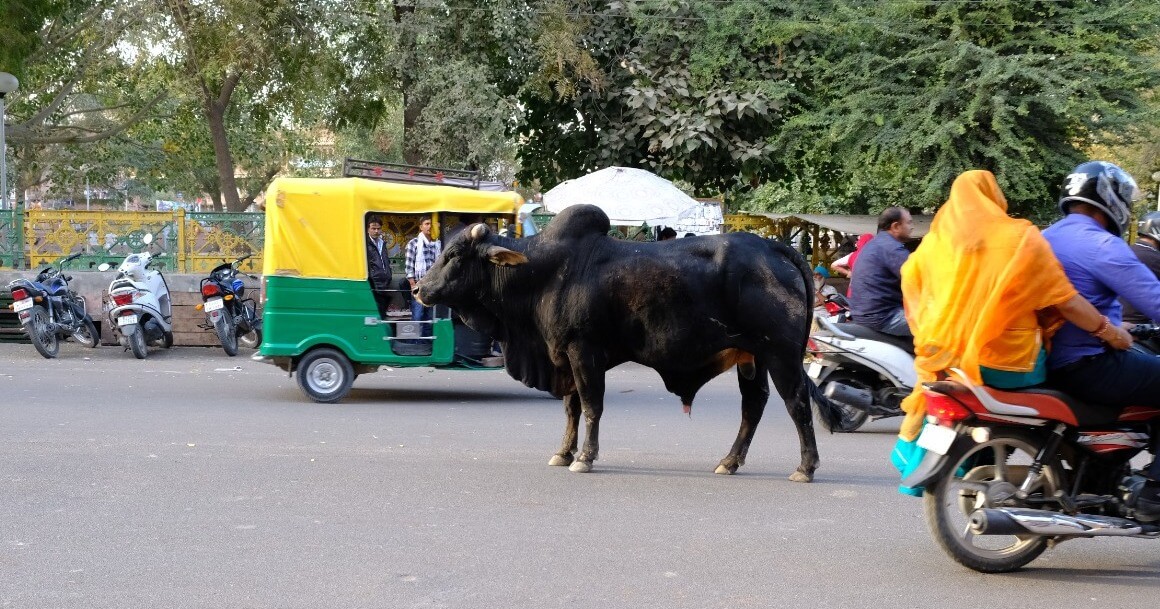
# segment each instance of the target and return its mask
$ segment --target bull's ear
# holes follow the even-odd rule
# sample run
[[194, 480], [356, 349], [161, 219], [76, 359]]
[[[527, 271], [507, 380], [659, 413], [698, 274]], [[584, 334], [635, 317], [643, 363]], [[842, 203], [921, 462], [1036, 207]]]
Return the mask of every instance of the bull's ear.
[[487, 248], [485, 253], [490, 262], [497, 265], [504, 266], [512, 266], [527, 263], [528, 259], [523, 254], [497, 245], [494, 245]]

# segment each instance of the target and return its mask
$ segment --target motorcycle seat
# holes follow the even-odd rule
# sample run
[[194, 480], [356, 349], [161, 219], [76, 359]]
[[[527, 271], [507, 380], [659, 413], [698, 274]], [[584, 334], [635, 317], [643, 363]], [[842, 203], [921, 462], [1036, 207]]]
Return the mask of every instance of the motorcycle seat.
[[890, 344], [899, 348], [912, 356], [914, 355], [914, 347], [912, 339], [887, 334], [855, 323], [846, 322], [835, 324], [839, 329], [856, 337]]
[[[1110, 425], [1116, 423], [1145, 421], [1160, 417], [1160, 409], [1151, 407], [1132, 406], [1121, 409], [1090, 404], [1077, 399], [1065, 393], [1042, 385], [1017, 389], [998, 389], [987, 385], [982, 388], [998, 401], [1008, 404], [1030, 407], [1038, 412], [1038, 417], [1062, 422], [1079, 427]], [[968, 389], [956, 382], [942, 381], [930, 385], [936, 391], [955, 395], [960, 399], [973, 399]]]

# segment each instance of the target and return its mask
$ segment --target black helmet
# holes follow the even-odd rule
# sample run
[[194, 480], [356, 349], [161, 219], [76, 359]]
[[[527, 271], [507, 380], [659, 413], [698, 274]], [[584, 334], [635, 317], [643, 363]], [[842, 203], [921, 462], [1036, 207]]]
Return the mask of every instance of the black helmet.
[[1138, 223], [1138, 234], [1144, 236], [1148, 236], [1160, 242], [1160, 211], [1153, 211], [1143, 216]]
[[1128, 226], [1131, 203], [1140, 196], [1140, 192], [1133, 178], [1117, 165], [1102, 161], [1090, 161], [1079, 165], [1065, 178], [1061, 190], [1059, 205], [1061, 212], [1067, 215], [1072, 204], [1081, 202], [1091, 204], [1105, 213], [1113, 224], [1108, 231], [1121, 236]]

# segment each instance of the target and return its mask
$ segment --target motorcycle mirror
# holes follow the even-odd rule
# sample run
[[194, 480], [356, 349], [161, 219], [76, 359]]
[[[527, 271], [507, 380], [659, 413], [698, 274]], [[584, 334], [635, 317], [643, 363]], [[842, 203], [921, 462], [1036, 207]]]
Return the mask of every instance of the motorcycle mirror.
[[107, 263], [103, 263], [98, 266], [98, 270], [104, 272], [109, 270], [113, 267], [112, 266], [111, 264], [106, 262]]
[[142, 242], [146, 245], [150, 245], [153, 241], [153, 237], [152, 233], [146, 233], [142, 238]]

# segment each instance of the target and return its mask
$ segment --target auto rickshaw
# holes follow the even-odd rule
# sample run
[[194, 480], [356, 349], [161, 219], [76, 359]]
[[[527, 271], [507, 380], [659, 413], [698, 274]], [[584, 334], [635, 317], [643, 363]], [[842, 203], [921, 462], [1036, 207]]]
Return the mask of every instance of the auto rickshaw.
[[[382, 220], [384, 239], [389, 240], [394, 283], [405, 282], [403, 265], [406, 243], [417, 234], [420, 218], [431, 217], [434, 238], [470, 222], [487, 222], [497, 231], [514, 222], [522, 200], [518, 193], [488, 191], [466, 186], [441, 185], [444, 173], [409, 170], [402, 174], [404, 183], [359, 177], [319, 179], [278, 178], [267, 188], [263, 272], [264, 340], [254, 359], [275, 365], [296, 376], [300, 387], [314, 402], [337, 402], [347, 395], [356, 376], [385, 366], [482, 367], [503, 365], [490, 356], [491, 340], [462, 325], [448, 309], [436, 307], [433, 321], [413, 322], [403, 301], [411, 297], [401, 285], [396, 294], [400, 307], [381, 316], [369, 284], [365, 224], [371, 215]], [[400, 179], [400, 173], [393, 171], [391, 179]]]

